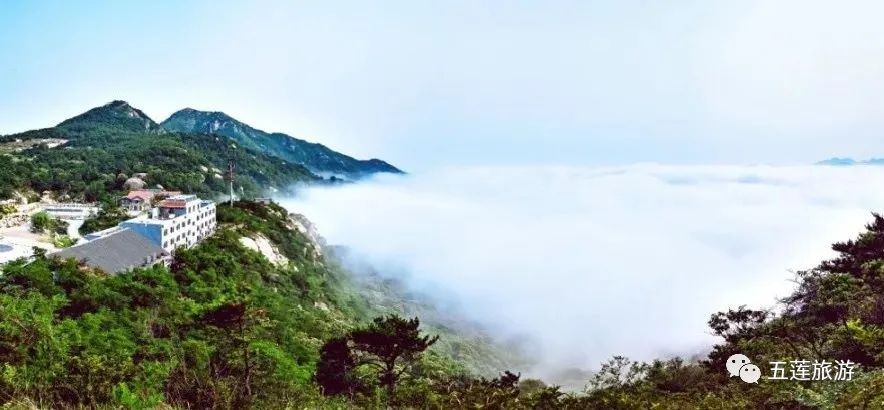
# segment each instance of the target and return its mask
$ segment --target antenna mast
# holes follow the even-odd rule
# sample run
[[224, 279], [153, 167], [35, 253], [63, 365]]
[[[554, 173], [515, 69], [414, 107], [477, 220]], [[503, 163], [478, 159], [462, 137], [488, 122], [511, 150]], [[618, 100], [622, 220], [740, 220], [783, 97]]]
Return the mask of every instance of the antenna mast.
[[228, 177], [229, 181], [230, 201], [230, 205], [232, 208], [234, 200], [234, 189], [233, 184], [234, 186], [235, 172], [234, 174], [235, 167], [235, 163], [231, 156], [228, 162]]

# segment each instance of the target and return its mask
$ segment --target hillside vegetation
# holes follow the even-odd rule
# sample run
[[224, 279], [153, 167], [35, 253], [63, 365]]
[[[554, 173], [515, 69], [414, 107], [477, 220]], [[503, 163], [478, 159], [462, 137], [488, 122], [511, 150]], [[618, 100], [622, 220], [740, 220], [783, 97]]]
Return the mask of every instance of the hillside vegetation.
[[[234, 208], [224, 205], [218, 207], [219, 232], [193, 248], [178, 252], [171, 267], [151, 267], [112, 276], [65, 261], [39, 255], [32, 261], [16, 261], [2, 268], [0, 286], [0, 403], [34, 404], [51, 407], [82, 406], [122, 406], [140, 408], [164, 404], [184, 408], [280, 408], [294, 403], [333, 406], [342, 399], [323, 397], [313, 380], [321, 346], [325, 341], [340, 336], [370, 321], [376, 308], [353, 290], [352, 279], [333, 262], [324, 258], [322, 247], [302, 231], [303, 225], [279, 206], [239, 201]], [[415, 381], [442, 375], [466, 375], [465, 368], [444, 351], [431, 350], [421, 357]], [[267, 238], [286, 260], [285, 264], [273, 263], [261, 254], [242, 245], [240, 238], [258, 236]]]
[[77, 117], [66, 121], [57, 127], [0, 137], [0, 143], [21, 140], [63, 139], [69, 141], [64, 145], [51, 148], [43, 144], [12, 154], [0, 155], [0, 198], [11, 197], [13, 192], [35, 192], [52, 191], [57, 197], [91, 202], [106, 198], [112, 200], [123, 192], [125, 180], [137, 173], [146, 173], [145, 183], [150, 187], [159, 186], [210, 196], [227, 191], [223, 176], [230, 157], [236, 162], [238, 194], [260, 195], [268, 188], [286, 189], [298, 183], [313, 182], [322, 180], [303, 167], [266, 154], [239, 148], [232, 148], [231, 142], [223, 137], [199, 134], [181, 135], [163, 132], [149, 126], [147, 130], [135, 129], [131, 118], [115, 112], [124, 108], [118, 105], [98, 107], [84, 115], [88, 120]]
[[322, 174], [335, 174], [355, 179], [376, 172], [401, 173], [399, 169], [379, 159], [359, 160], [331, 149], [321, 144], [308, 142], [282, 133], [269, 133], [252, 127], [233, 118], [222, 112], [207, 112], [187, 108], [174, 113], [161, 124], [163, 129], [174, 132], [215, 134], [227, 137], [244, 147], [260, 152], [277, 156], [288, 161], [301, 164], [314, 172]]

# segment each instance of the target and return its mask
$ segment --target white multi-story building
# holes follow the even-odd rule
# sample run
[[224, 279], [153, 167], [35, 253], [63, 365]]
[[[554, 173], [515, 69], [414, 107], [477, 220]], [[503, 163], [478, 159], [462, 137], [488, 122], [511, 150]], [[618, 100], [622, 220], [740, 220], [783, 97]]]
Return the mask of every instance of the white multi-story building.
[[173, 253], [178, 247], [191, 247], [214, 232], [216, 225], [215, 203], [213, 201], [203, 200], [194, 195], [174, 195], [162, 201], [147, 215], [122, 222], [119, 226], [130, 229], [140, 234], [169, 253]]

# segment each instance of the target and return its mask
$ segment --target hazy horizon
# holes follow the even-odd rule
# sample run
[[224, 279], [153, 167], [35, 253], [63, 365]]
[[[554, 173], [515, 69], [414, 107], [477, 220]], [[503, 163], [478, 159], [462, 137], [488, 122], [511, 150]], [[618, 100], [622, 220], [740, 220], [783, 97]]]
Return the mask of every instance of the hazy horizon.
[[41, 1], [6, 4], [0, 18], [0, 45], [5, 51], [0, 69], [0, 134], [45, 127], [114, 99], [124, 99], [159, 120], [184, 107], [224, 112], [259, 129], [281, 132], [323, 144], [358, 158], [380, 158], [408, 170], [422, 171], [450, 165], [549, 164], [616, 165], [643, 162], [678, 164], [808, 163], [835, 156], [865, 158], [884, 155], [884, 91], [879, 80], [884, 74], [884, 28], [875, 20], [884, 5], [871, 1], [830, 2], [804, 1], [722, 3], [687, 1], [663, 4], [640, 2], [597, 3], [562, 0], [542, 4], [458, 1], [433, 4], [393, 1], [384, 3], [264, 1], [256, 5], [224, 1], [127, 3], [100, 1], [87, 8], [74, 3]]

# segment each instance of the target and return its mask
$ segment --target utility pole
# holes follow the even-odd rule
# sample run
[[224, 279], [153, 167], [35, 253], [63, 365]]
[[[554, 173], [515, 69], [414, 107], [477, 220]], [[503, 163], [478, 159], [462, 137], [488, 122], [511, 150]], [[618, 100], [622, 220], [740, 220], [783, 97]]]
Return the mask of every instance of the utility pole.
[[230, 207], [233, 208], [233, 184], [234, 174], [233, 172], [236, 167], [236, 163], [233, 160], [233, 155], [230, 151], [231, 148], [236, 149], [235, 145], [227, 147], [227, 177], [230, 181]]
[[229, 181], [230, 201], [230, 205], [232, 208], [234, 200], [234, 180], [235, 176], [234, 172], [235, 168], [235, 163], [231, 156], [228, 162], [228, 177]]

